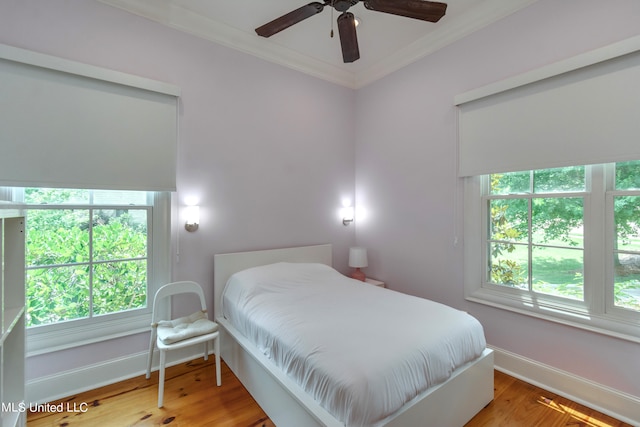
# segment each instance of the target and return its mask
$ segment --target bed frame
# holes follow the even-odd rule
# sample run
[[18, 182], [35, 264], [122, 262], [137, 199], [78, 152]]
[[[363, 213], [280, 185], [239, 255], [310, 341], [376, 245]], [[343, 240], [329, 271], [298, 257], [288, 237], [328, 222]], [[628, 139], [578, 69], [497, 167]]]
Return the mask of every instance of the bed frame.
[[[225, 284], [232, 274], [247, 268], [283, 261], [292, 262], [317, 262], [332, 266], [332, 248], [331, 244], [214, 255], [214, 274], [215, 312], [216, 320], [221, 327], [221, 357], [275, 424], [279, 427], [335, 427], [344, 426], [314, 400], [299, 386], [283, 373], [222, 317], [221, 298]], [[480, 358], [461, 367], [445, 382], [427, 390], [405, 405], [386, 421], [384, 427], [423, 427], [428, 420], [428, 425], [443, 427], [461, 427], [483, 408], [493, 400], [493, 352], [487, 348]]]

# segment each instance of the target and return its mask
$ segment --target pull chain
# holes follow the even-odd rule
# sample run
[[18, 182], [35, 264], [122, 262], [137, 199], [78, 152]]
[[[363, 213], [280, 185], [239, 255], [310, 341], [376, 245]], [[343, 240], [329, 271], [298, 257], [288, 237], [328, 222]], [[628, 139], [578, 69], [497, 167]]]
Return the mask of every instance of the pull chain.
[[334, 36], [333, 22], [334, 22], [333, 18], [334, 6], [334, 1], [336, 0], [332, 0], [331, 3], [331, 26], [330, 37], [333, 38]]

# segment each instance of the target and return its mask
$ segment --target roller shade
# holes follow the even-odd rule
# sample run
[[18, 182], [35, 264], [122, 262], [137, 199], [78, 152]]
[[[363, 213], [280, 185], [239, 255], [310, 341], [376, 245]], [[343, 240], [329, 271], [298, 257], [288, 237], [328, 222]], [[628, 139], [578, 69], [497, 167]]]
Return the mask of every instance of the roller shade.
[[640, 159], [640, 37], [635, 38], [604, 48], [456, 97], [456, 104], [459, 108], [459, 143], [458, 176], [472, 176], [498, 172], [519, 171]]
[[0, 158], [0, 185], [31, 187], [51, 187], [167, 191], [176, 190], [177, 106], [179, 90], [174, 86], [142, 78], [11, 47], [0, 45], [0, 144], [2, 151]]

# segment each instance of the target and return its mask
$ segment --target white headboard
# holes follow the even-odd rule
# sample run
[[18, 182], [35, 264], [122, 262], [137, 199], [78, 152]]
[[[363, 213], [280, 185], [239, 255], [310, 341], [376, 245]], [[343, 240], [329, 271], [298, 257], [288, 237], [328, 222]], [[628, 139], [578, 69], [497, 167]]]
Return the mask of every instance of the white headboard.
[[321, 263], [332, 266], [332, 244], [318, 245], [288, 248], [221, 254], [214, 255], [214, 315], [217, 317], [222, 315], [221, 304], [223, 290], [230, 276], [239, 271], [249, 268], [279, 262], [310, 262]]

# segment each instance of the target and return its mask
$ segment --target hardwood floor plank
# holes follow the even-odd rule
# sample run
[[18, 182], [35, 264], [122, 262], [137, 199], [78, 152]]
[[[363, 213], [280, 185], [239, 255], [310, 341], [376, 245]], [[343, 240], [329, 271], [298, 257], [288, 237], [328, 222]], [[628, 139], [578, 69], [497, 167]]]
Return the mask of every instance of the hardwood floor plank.
[[563, 427], [567, 426], [586, 427], [633, 427], [630, 425], [537, 387], [509, 376], [498, 371], [494, 371], [494, 400], [470, 421], [465, 427]]
[[212, 358], [206, 362], [201, 359], [171, 367], [166, 369], [164, 407], [157, 409], [158, 372], [153, 372], [149, 381], [143, 376], [137, 377], [53, 402], [51, 404], [86, 408], [86, 412], [65, 412], [61, 413], [41, 412], [29, 412], [27, 425], [31, 427], [74, 426], [158, 426], [164, 425], [189, 427], [200, 426], [236, 427], [241, 426], [274, 427], [270, 420], [224, 363], [222, 365], [222, 387], [215, 386], [215, 366]]
[[[53, 402], [49, 405], [63, 405], [64, 412], [29, 412], [27, 427], [116, 427], [133, 426], [137, 427], [158, 426], [183, 427], [276, 427], [226, 365], [222, 363], [222, 387], [216, 387], [214, 359], [207, 361], [200, 359], [168, 368], [166, 372], [164, 408], [157, 408], [158, 373], [154, 372], [148, 381], [143, 375]], [[627, 424], [499, 372], [495, 371], [494, 400], [464, 427], [558, 427], [562, 426], [599, 427], [632, 427]]]

